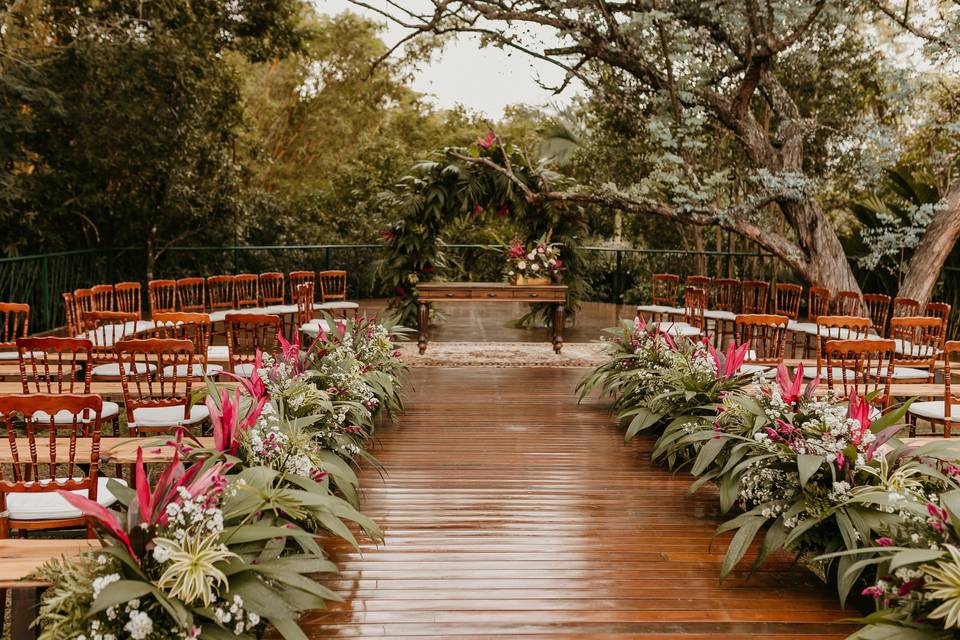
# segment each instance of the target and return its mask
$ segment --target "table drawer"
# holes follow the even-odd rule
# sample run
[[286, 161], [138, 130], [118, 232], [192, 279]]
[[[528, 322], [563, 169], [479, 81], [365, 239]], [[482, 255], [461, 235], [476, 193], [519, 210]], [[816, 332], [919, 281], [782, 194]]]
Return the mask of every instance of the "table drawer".
[[474, 299], [504, 299], [513, 300], [513, 292], [510, 290], [490, 290], [492, 291], [474, 290]]
[[555, 301], [564, 299], [564, 295], [551, 290], [539, 290], [535, 288], [532, 288], [528, 290], [515, 290], [511, 293], [515, 299], [538, 301], [536, 300]]
[[441, 289], [430, 289], [430, 290], [422, 293], [421, 297], [427, 298], [431, 300], [456, 299], [470, 299], [474, 297], [472, 290], [466, 289], [451, 289], [447, 290]]

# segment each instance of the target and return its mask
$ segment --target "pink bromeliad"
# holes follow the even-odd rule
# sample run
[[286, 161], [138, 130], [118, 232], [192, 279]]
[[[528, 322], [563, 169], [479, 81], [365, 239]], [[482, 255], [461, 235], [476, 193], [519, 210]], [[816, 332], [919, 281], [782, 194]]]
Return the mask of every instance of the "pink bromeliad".
[[214, 445], [217, 450], [232, 455], [236, 455], [240, 442], [240, 434], [251, 426], [255, 424], [268, 400], [267, 395], [253, 400], [254, 404], [250, 412], [244, 417], [240, 419], [240, 391], [236, 388], [234, 400], [231, 400], [228, 390], [222, 390], [219, 407], [214, 399], [208, 396], [206, 402], [209, 413], [213, 431]]
[[738, 346], [734, 343], [730, 343], [722, 361], [717, 351], [710, 342], [708, 338], [704, 338], [702, 342], [706, 345], [707, 349], [715, 364], [717, 375], [724, 379], [729, 379], [736, 375], [745, 361], [749, 349], [750, 341]]
[[807, 398], [812, 398], [815, 390], [820, 380], [818, 375], [805, 386], [801, 395], [801, 387], [803, 383], [803, 365], [801, 362], [795, 370], [793, 379], [790, 376], [787, 367], [781, 363], [778, 367], [776, 379], [779, 387], [781, 396], [784, 402], [789, 406], [796, 406], [802, 397]]

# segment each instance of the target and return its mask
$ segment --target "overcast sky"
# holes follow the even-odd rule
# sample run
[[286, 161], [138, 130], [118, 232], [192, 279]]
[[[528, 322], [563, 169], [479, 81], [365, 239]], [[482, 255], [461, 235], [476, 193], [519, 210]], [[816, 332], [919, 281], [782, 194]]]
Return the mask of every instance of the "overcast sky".
[[[438, 107], [445, 108], [460, 104], [494, 119], [501, 117], [505, 106], [520, 103], [533, 105], [568, 104], [574, 92], [569, 89], [559, 97], [537, 85], [537, 78], [549, 85], [557, 85], [563, 80], [563, 71], [549, 63], [518, 53], [512, 53], [490, 47], [481, 49], [476, 38], [472, 36], [461, 36], [456, 40], [448, 44], [434, 60], [423, 68], [413, 83], [413, 89], [431, 96]], [[370, 17], [380, 23], [387, 23], [383, 17], [351, 4], [348, 0], [312, 0], [322, 13], [335, 14], [348, 10]], [[407, 33], [402, 27], [390, 24], [380, 36], [390, 47]], [[367, 0], [368, 4], [388, 8], [385, 0]], [[402, 0], [404, 7], [422, 4], [422, 0]]]

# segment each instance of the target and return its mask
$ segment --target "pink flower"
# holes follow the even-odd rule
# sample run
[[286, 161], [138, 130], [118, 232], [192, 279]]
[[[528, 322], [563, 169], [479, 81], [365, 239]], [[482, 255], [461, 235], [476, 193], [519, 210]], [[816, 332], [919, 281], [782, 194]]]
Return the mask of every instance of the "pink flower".
[[498, 216], [503, 217], [507, 217], [510, 212], [510, 208], [508, 204], [502, 204], [497, 210]]
[[887, 547], [890, 546], [894, 546], [894, 542], [891, 538], [887, 537], [881, 537], [876, 539], [875, 543], [879, 546]]
[[857, 444], [861, 441], [863, 434], [869, 431], [871, 424], [870, 415], [871, 409], [870, 404], [857, 394], [856, 390], [853, 390], [848, 402], [848, 417], [859, 423], [859, 431], [853, 434], [852, 443]]
[[478, 138], [477, 143], [483, 148], [489, 150], [493, 144], [495, 139], [495, 134], [493, 131], [489, 131], [484, 138]]

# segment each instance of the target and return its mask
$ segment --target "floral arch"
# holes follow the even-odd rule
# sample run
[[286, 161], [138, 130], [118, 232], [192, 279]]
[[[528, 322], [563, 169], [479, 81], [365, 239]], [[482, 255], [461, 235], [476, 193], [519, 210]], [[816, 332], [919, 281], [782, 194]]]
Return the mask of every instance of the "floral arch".
[[[380, 281], [393, 293], [390, 307], [405, 325], [413, 326], [417, 316], [417, 301], [415, 288], [418, 283], [441, 278], [448, 263], [443, 231], [457, 224], [481, 224], [492, 219], [508, 217], [513, 221], [518, 238], [525, 244], [545, 238], [559, 245], [564, 269], [558, 274], [559, 281], [569, 287], [568, 307], [572, 314], [587, 293], [587, 284], [583, 277], [579, 241], [587, 229], [580, 207], [562, 202], [541, 201], [535, 194], [557, 190], [568, 180], [551, 170], [545, 162], [532, 163], [521, 148], [505, 145], [491, 132], [469, 147], [443, 149], [436, 159], [417, 163], [386, 197], [391, 207], [402, 214], [402, 218], [380, 233], [389, 248], [379, 270]], [[523, 324], [539, 319], [548, 325], [553, 321], [548, 305], [536, 305], [520, 320]]]

